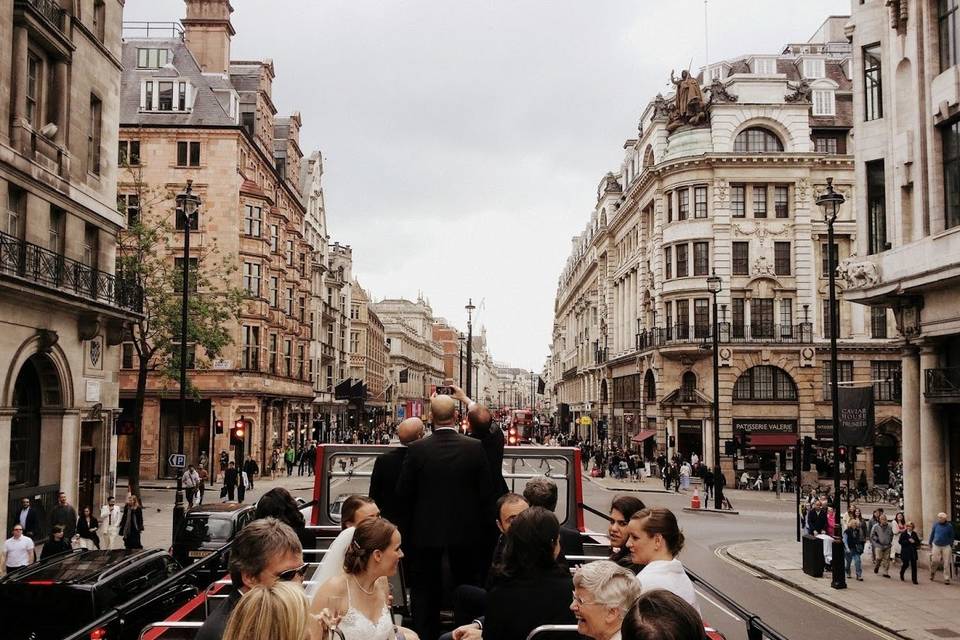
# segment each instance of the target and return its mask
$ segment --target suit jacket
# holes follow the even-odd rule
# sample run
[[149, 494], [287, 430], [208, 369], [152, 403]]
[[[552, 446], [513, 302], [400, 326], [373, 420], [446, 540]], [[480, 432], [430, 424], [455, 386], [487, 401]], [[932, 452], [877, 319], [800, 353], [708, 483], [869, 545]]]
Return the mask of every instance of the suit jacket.
[[397, 492], [397, 486], [401, 473], [403, 462], [408, 449], [404, 446], [390, 450], [376, 459], [372, 470], [370, 483], [369, 496], [375, 501], [381, 512], [381, 516], [400, 527], [402, 534], [406, 527], [406, 510]]
[[64, 524], [65, 532], [65, 539], [70, 539], [74, 535], [78, 518], [77, 512], [72, 505], [58, 505], [52, 508], [50, 515], [49, 529], [52, 531], [53, 526], [57, 524]]
[[[40, 519], [38, 511], [35, 507], [30, 506], [27, 511], [24, 528], [23, 535], [29, 537], [34, 540], [40, 539]], [[16, 514], [16, 522], [19, 523], [23, 509], [19, 509]]]
[[827, 532], [827, 515], [826, 510], [822, 510], [818, 513], [812, 508], [807, 515], [807, 525], [808, 533], [812, 534], [816, 532], [826, 532], [831, 534], [834, 532]]
[[480, 439], [487, 457], [489, 467], [493, 484], [494, 496], [495, 500], [509, 491], [508, 486], [504, 479], [502, 470], [505, 441], [503, 433], [499, 427], [495, 425], [491, 425], [491, 432], [484, 437]]
[[224, 473], [224, 477], [223, 484], [226, 486], [236, 486], [238, 483], [238, 472], [236, 468], [228, 468]]
[[584, 550], [581, 536], [579, 531], [565, 526], [561, 526], [559, 535], [561, 550], [561, 559], [565, 561], [568, 555], [580, 556], [584, 555]]
[[242, 593], [233, 587], [226, 600], [222, 601], [210, 614], [206, 619], [196, 635], [195, 640], [221, 640], [224, 634], [227, 623], [231, 613], [241, 599]]
[[483, 630], [483, 637], [499, 640], [525, 640], [530, 631], [543, 624], [573, 624], [577, 621], [569, 608], [574, 583], [568, 571], [564, 570], [532, 577], [499, 580], [488, 593]]
[[483, 447], [479, 441], [460, 434], [454, 429], [436, 429], [430, 437], [409, 444], [396, 490], [408, 506], [411, 543], [413, 548], [439, 548], [462, 545], [473, 545], [482, 541], [484, 525], [493, 519], [492, 485], [489, 467]]

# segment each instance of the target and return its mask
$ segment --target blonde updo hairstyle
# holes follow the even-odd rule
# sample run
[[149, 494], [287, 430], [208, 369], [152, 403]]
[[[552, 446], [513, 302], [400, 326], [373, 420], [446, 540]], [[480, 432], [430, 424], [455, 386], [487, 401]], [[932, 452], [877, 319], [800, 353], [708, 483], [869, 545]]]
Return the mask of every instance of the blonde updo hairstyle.
[[279, 581], [270, 586], [255, 586], [243, 595], [230, 615], [223, 636], [223, 640], [303, 640], [306, 636], [308, 628], [308, 610], [309, 604], [304, 589], [297, 583]]
[[385, 551], [391, 544], [393, 535], [397, 527], [384, 518], [369, 518], [356, 526], [352, 543], [347, 550], [344, 559], [344, 571], [348, 574], [359, 574], [365, 569], [373, 553], [378, 550]]

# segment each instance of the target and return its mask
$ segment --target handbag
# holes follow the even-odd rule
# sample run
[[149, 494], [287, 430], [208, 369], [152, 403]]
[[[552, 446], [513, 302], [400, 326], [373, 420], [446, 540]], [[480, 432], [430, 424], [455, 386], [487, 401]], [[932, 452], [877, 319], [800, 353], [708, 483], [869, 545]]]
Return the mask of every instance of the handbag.
[[228, 491], [226, 486], [222, 486], [220, 490], [220, 498], [224, 498], [228, 495]]

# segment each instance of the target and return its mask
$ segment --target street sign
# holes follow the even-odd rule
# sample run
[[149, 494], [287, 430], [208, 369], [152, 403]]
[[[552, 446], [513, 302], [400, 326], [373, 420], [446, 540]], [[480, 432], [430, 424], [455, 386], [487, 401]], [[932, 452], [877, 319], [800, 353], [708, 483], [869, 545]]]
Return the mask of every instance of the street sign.
[[186, 466], [186, 455], [179, 453], [174, 453], [169, 455], [168, 460], [168, 466], [175, 468], [182, 468]]

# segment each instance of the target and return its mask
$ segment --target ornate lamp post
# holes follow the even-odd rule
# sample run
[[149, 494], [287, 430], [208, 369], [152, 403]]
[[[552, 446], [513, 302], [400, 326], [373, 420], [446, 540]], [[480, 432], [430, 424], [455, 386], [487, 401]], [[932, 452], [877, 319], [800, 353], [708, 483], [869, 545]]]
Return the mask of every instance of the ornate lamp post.
[[[184, 427], [186, 412], [186, 381], [187, 359], [189, 285], [190, 281], [190, 239], [191, 227], [198, 212], [201, 202], [199, 197], [192, 193], [192, 180], [187, 180], [185, 191], [175, 197], [177, 213], [183, 216], [184, 236], [182, 283], [180, 342], [180, 356], [179, 367], [180, 371], [178, 419], [178, 454], [184, 455]], [[185, 515], [182, 480], [182, 468], [177, 469], [175, 503], [173, 511], [173, 533], [175, 534]]]
[[714, 491], [715, 509], [722, 510], [723, 500], [723, 483], [719, 480], [722, 473], [720, 458], [719, 397], [719, 361], [718, 357], [719, 337], [719, 330], [717, 296], [722, 288], [722, 282], [713, 269], [711, 274], [706, 281], [708, 290], [712, 295], [712, 325], [711, 329], [712, 339], [713, 381], [713, 401], [712, 406], [713, 420], [713, 437]]
[[472, 303], [472, 297], [464, 308], [468, 311], [468, 325], [467, 348], [466, 356], [467, 360], [467, 368], [466, 387], [465, 391], [467, 396], [472, 398], [472, 374], [473, 370], [472, 363], [472, 311], [476, 308]]
[[840, 489], [839, 412], [837, 360], [837, 336], [839, 328], [839, 316], [836, 298], [835, 277], [837, 253], [834, 249], [834, 226], [840, 206], [845, 202], [844, 196], [833, 189], [833, 178], [827, 178], [827, 189], [817, 197], [816, 204], [822, 208], [828, 229], [828, 270], [829, 286], [831, 395], [833, 431], [833, 478], [834, 482], [833, 505], [836, 518], [835, 530], [830, 533], [834, 536], [831, 586], [836, 589], [846, 589], [845, 572], [842, 560], [844, 556], [844, 548], [840, 538], [842, 534], [839, 515], [841, 511]]

